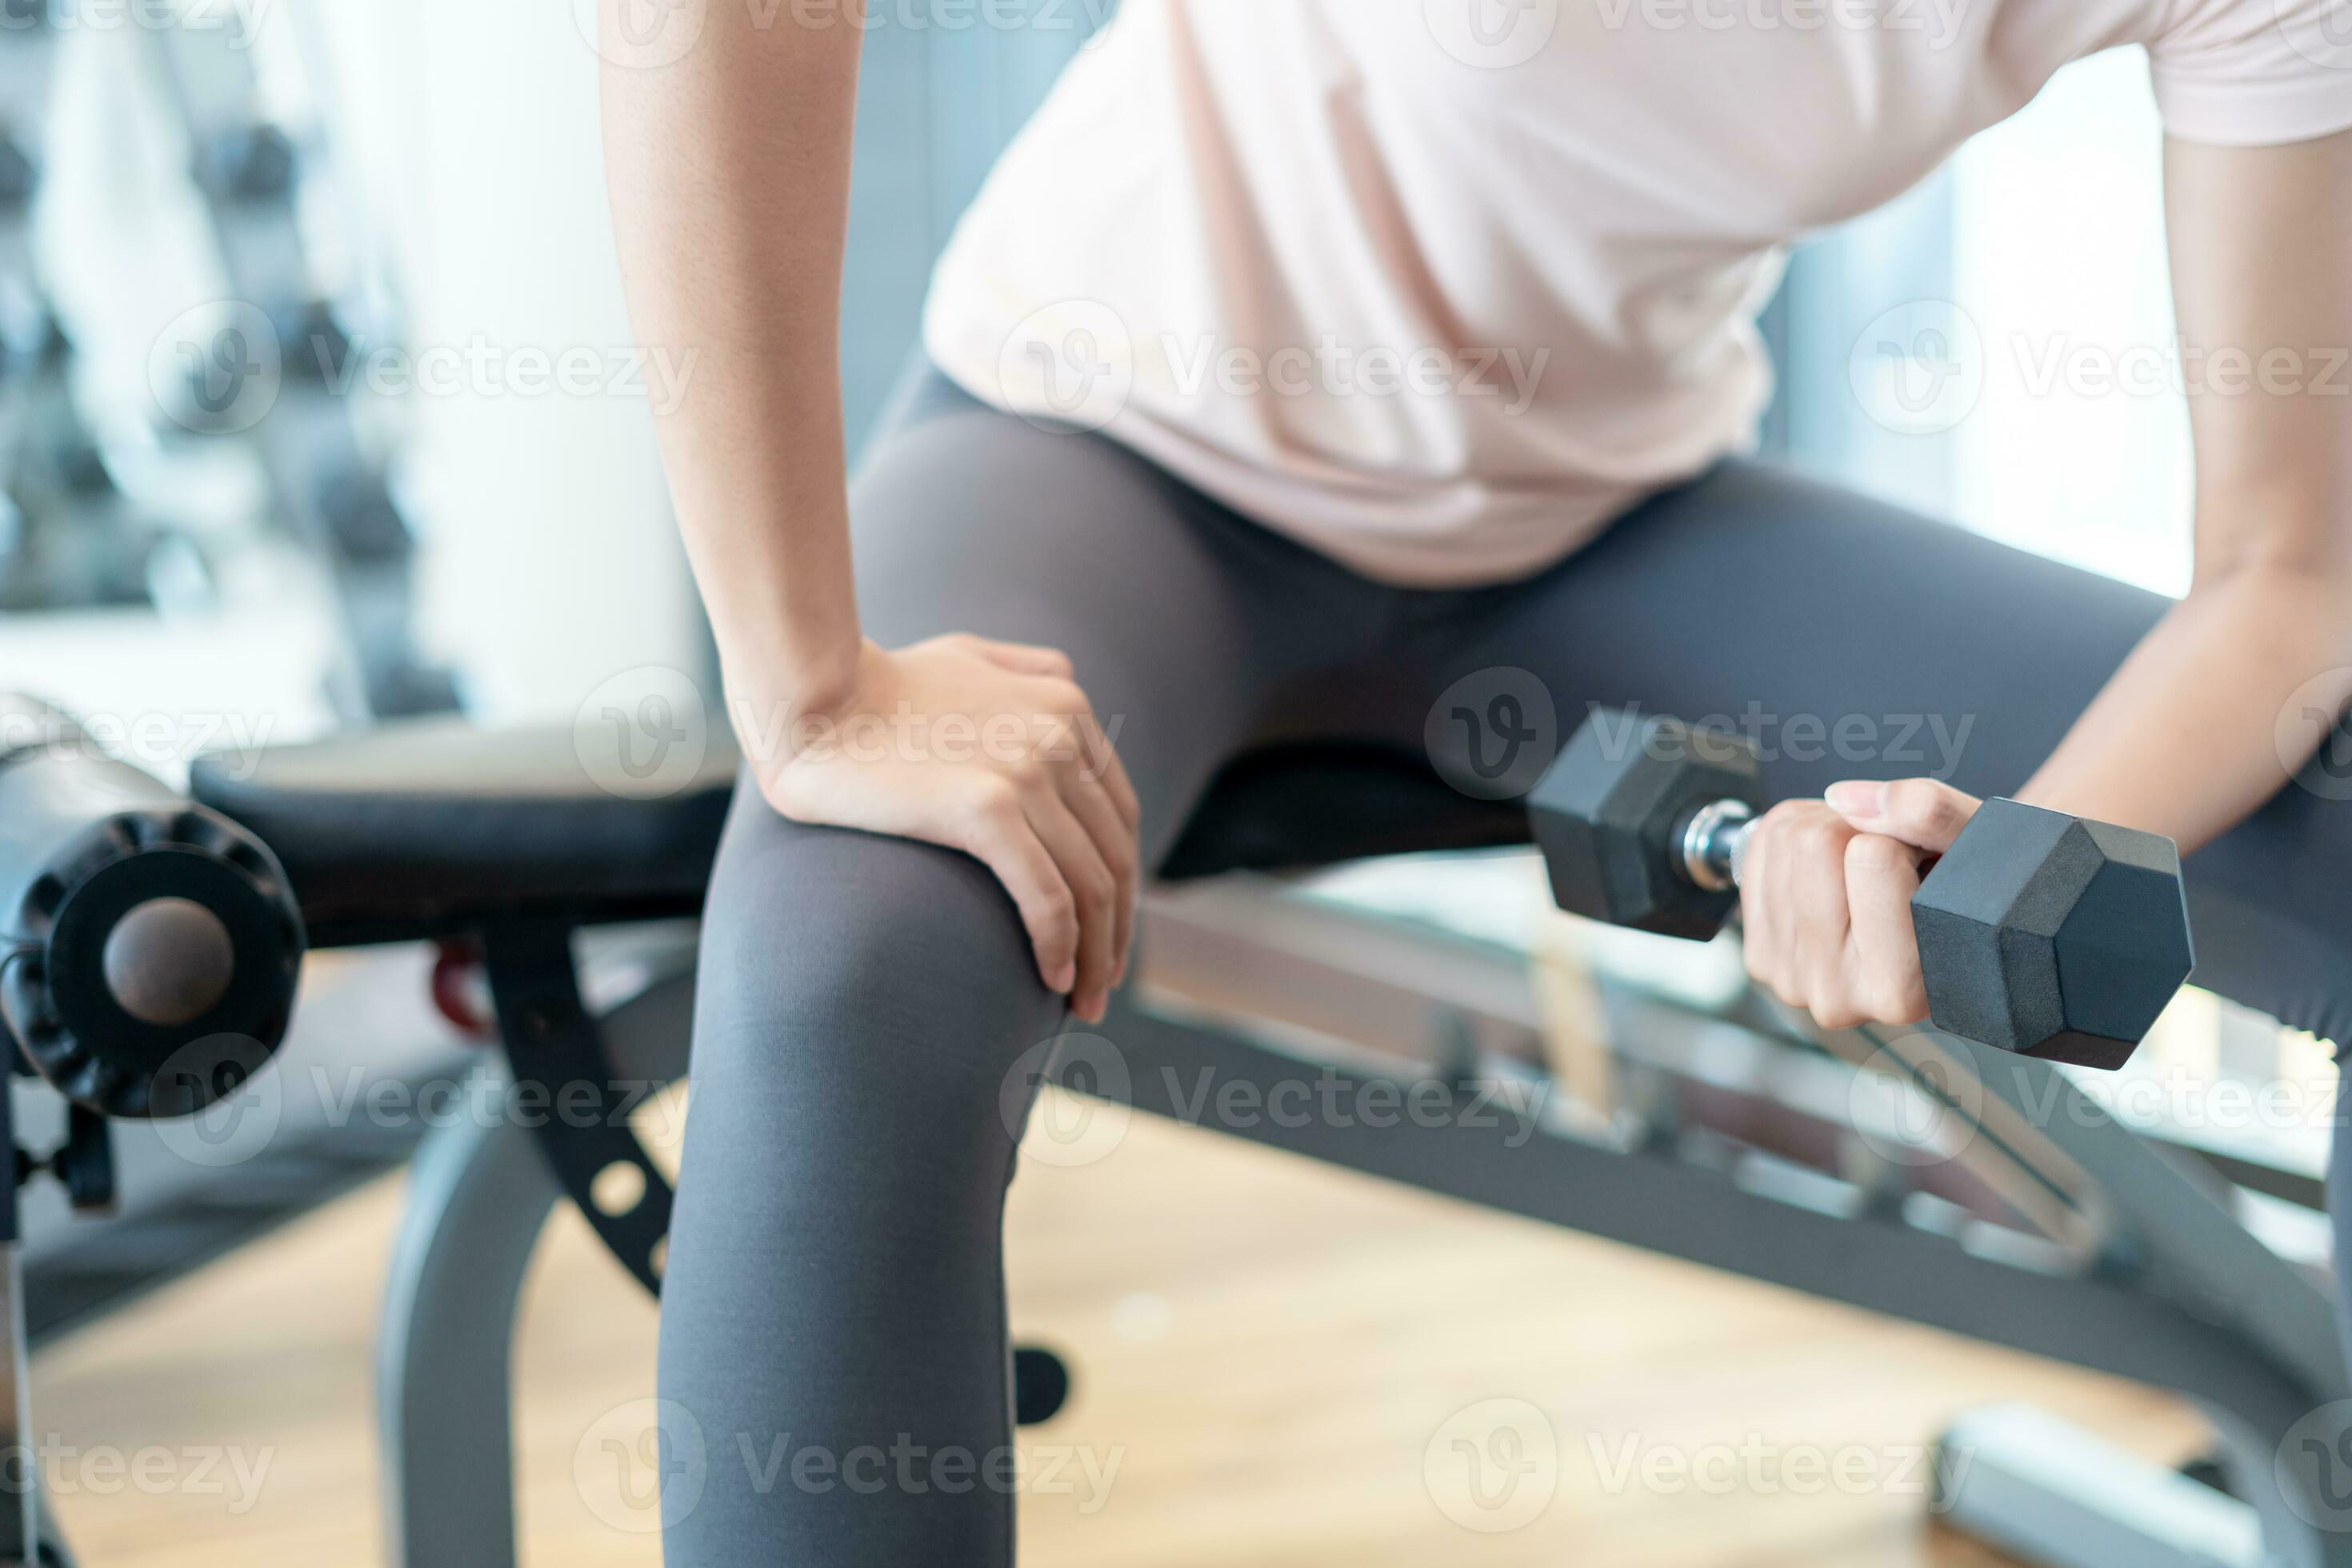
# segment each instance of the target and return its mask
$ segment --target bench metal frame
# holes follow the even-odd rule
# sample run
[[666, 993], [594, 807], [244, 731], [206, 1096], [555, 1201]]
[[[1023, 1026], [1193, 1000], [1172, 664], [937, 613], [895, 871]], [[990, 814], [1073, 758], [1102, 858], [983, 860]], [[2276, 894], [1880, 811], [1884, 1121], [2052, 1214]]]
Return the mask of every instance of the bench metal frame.
[[[1435, 1192], [1993, 1343], [2179, 1392], [2210, 1417], [2231, 1495], [2188, 1496], [2175, 1473], [2136, 1465], [2081, 1439], [2097, 1483], [2032, 1455], [2053, 1440], [2052, 1422], [1964, 1422], [1948, 1437], [1978, 1450], [1959, 1492], [1937, 1502], [1951, 1521], [2059, 1568], [2129, 1562], [2253, 1568], [2352, 1568], [2352, 1527], [2326, 1464], [2352, 1437], [2352, 1395], [2326, 1285], [2250, 1235], [2210, 1167], [2123, 1128], [2050, 1067], [1937, 1036], [1818, 1035], [1752, 1014], [1737, 1025], [1602, 981], [1614, 1037], [1657, 1043], [1643, 1070], [1672, 1075], [1675, 1041], [1734, 1031], [1761, 1048], [1896, 1064], [1975, 1130], [1959, 1162], [2020, 1212], [2054, 1216], [2049, 1238], [1974, 1221], [1925, 1228], [1862, 1188], [1850, 1203], [1822, 1201], [1822, 1178], [1774, 1183], [1770, 1160], [1723, 1159], [1723, 1140], [1677, 1136], [1670, 1116], [1596, 1136], [1555, 1118], [1517, 1148], [1513, 1129], [1466, 1118], [1436, 1125], [1217, 1123], [1215, 1097], [1181, 1091], [1203, 1080], [1253, 1086], [1261, 1096], [1302, 1079], [1458, 1084], [1479, 1025], [1534, 1016], [1525, 965], [1444, 945], [1425, 958], [1485, 993], [1492, 1010], [1436, 1002], [1423, 1019], [1454, 1020], [1435, 1062], [1326, 1042], [1153, 991], [1148, 975], [1099, 1027], [1129, 1065], [1133, 1107]], [[508, 1118], [436, 1130], [418, 1161], [394, 1265], [379, 1356], [384, 1475], [395, 1564], [506, 1568], [516, 1560], [509, 1394], [513, 1310], [545, 1215], [567, 1187], [531, 1130]], [[591, 1023], [613, 1080], [667, 1083], [685, 1070], [694, 973], [689, 945], [659, 955], [635, 994]], [[1323, 952], [1402, 940], [1392, 923], [1351, 920], [1234, 878], [1218, 888], [1288, 931], [1318, 931]], [[542, 932], [530, 943], [543, 968], [564, 946]], [[537, 1071], [484, 1066], [493, 1087]], [[1182, 936], [1160, 910], [1160, 934]]]

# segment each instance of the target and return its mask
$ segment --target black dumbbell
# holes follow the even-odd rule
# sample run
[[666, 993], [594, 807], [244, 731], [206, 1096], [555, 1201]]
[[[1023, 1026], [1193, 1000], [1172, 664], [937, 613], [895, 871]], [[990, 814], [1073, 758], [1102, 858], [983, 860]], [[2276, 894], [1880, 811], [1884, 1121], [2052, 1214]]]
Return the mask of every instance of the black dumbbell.
[[[1933, 1024], [1946, 1031], [2011, 1052], [2104, 1069], [2121, 1067], [2188, 976], [2193, 962], [2177, 848], [2169, 838], [1995, 798], [1987, 801], [1927, 875], [1911, 904]], [[1738, 863], [1748, 829], [1764, 810], [1758, 749], [1745, 738], [1662, 716], [1596, 710], [1528, 795], [1531, 820], [1560, 908], [1587, 918], [1674, 936], [1706, 940], [1722, 928], [1736, 905]]]

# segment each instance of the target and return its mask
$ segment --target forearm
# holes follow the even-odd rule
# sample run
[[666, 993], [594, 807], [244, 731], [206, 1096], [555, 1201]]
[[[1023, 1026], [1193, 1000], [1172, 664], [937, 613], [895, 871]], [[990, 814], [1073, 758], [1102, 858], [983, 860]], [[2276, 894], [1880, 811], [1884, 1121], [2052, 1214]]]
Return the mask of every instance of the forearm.
[[[684, 396], [656, 422], [675, 509], [730, 681], [757, 689], [761, 700], [818, 701], [850, 678], [859, 643], [847, 537], [837, 321], [858, 42], [863, 31], [848, 10], [830, 26], [797, 26], [784, 12], [761, 26], [758, 7], [709, 7], [702, 38], [680, 61], [656, 67], [607, 63], [603, 82], [605, 162], [623, 279], [636, 337], [680, 355], [689, 366]], [[625, 57], [625, 40], [614, 39], [607, 52]]]
[[2140, 644], [2019, 796], [2068, 813], [2166, 834], [2189, 851], [2225, 831], [2280, 790], [2300, 755], [2280, 755], [2281, 713], [2314, 679], [2333, 671], [2340, 677], [2315, 702], [2338, 711], [2352, 685], [2352, 575], [2340, 571], [2257, 565], [2214, 575], [2200, 583]]

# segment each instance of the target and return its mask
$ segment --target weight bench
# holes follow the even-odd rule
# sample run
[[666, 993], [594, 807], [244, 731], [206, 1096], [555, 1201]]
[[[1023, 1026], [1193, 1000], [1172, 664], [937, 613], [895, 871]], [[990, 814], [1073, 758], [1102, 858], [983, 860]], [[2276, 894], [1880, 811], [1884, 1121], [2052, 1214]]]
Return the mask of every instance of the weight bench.
[[[508, 1414], [513, 1308], [532, 1246], [553, 1201], [568, 1195], [633, 1275], [658, 1290], [668, 1184], [627, 1126], [627, 1099], [685, 1071], [693, 957], [690, 937], [638, 923], [694, 916], [716, 845], [736, 761], [717, 746], [687, 788], [653, 801], [608, 794], [585, 776], [568, 730], [484, 731], [429, 720], [198, 763], [192, 803], [119, 764], [43, 753], [0, 759], [0, 825], [38, 816], [81, 827], [0, 845], [0, 894], [91, 863], [70, 846], [108, 836], [113, 858], [90, 876], [129, 876], [141, 856], [228, 856], [246, 868], [259, 897], [297, 907], [310, 947], [432, 939], [477, 958], [487, 973], [504, 1060], [484, 1066], [493, 1092], [573, 1108], [564, 1115], [464, 1119], [435, 1132], [415, 1163], [410, 1208], [395, 1252], [379, 1365], [394, 1561], [436, 1568], [503, 1568], [516, 1560]], [[1470, 1119], [1437, 1126], [1284, 1125], [1223, 1131], [1508, 1211], [2181, 1393], [2211, 1418], [2226, 1493], [2166, 1473], [1990, 1452], [1969, 1469], [1949, 1517], [2036, 1562], [2352, 1568], [2352, 1519], [2331, 1504], [2329, 1457], [2352, 1439], [2352, 1382], [2332, 1318], [2333, 1291], [2252, 1237], [2212, 1168], [2135, 1135], [2108, 1118], [2048, 1064], [1929, 1035], [1823, 1034], [1761, 1010], [1750, 1000], [1720, 1016], [1612, 991], [1634, 1028], [1720, 1044], [1727, 1027], [1760, 1049], [1836, 1064], [1875, 1057], [1975, 1130], [1968, 1201], [1914, 1202], [1897, 1169], [1832, 1171], [1807, 1184], [1761, 1179], [1781, 1164], [1724, 1156], [1725, 1140], [1684, 1136], [1705, 1120], [1707, 1097], [1664, 1047], [1649, 1059], [1647, 1113], [1601, 1133], [1554, 1120], [1522, 1148]], [[1287, 896], [1252, 874], [1406, 850], [1465, 850], [1525, 843], [1528, 826], [1517, 807], [1465, 798], [1412, 755], [1304, 749], [1250, 758], [1221, 778], [1166, 866], [1169, 882], [1227, 877], [1271, 908]], [[2352, 860], [2352, 814], [2295, 789], [2187, 866], [2202, 985], [2342, 1040], [2352, 1007], [2352, 937], [2333, 894]], [[1344, 1085], [1404, 1078], [1445, 1087], [1477, 1070], [1469, 1034], [1423, 1064], [1359, 1055], [1309, 1062], [1295, 1037], [1216, 1016], [1155, 990], [1149, 921], [1139, 982], [1099, 1030], [1128, 1057], [1136, 1107], [1183, 1120], [1172, 1088], [1204, 1073], [1261, 1088], [1334, 1074]], [[584, 979], [573, 938], [593, 928], [631, 926], [656, 933]], [[9, 974], [10, 1016], [40, 1026], [40, 965], [20, 963]], [[1523, 965], [1487, 963], [1497, 1013], [1529, 1017]], [[1990, 1448], [2050, 1441], [2047, 1426], [1988, 1425], [1954, 1438]], [[81, 1041], [83, 1079], [53, 1068], [55, 1040], [29, 1054], [53, 1079], [87, 1086], [106, 1041]]]

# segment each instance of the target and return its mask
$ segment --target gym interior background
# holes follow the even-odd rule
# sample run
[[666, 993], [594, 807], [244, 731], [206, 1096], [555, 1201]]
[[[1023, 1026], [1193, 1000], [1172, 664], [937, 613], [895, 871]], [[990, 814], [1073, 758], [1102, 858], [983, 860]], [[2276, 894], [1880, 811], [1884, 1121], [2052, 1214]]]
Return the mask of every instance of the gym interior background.
[[[573, 723], [664, 669], [708, 684], [705, 638], [667, 516], [647, 410], [670, 370], [633, 355], [606, 230], [586, 6], [373, 0], [141, 5], [71, 0], [37, 28], [14, 3], [0, 31], [0, 328], [9, 335], [0, 395], [0, 687], [50, 696], [142, 766], [176, 781], [195, 752], [454, 706], [481, 724]], [[2161, 1464], [2194, 1459], [2205, 1435], [2188, 1406], [2141, 1389], [1142, 1118], [1114, 1159], [1018, 1183], [1011, 1215], [1016, 1337], [1058, 1350], [1077, 1379], [1071, 1404], [1028, 1439], [1118, 1460], [1022, 1501], [1031, 1562], [1975, 1563], [2011, 1561], [1934, 1520], [1934, 1439], [1968, 1409], [2023, 1399]], [[2086, 384], [2069, 372], [2076, 344], [2168, 344], [2155, 112], [2137, 53], [2088, 61], [1889, 211], [1801, 247], [1764, 323], [1781, 373], [1766, 445], [1797, 462], [2140, 585], [2178, 592], [2189, 564], [2186, 416], [2179, 396]], [[388, 1550], [370, 1362], [415, 1126], [362, 1112], [289, 1161], [211, 1163], [168, 1141], [124, 1141], [116, 1220], [75, 1217], [55, 1186], [28, 1189], [26, 1266], [43, 1475], [85, 1563], [370, 1562]], [[853, 443], [904, 362], [930, 258], [1001, 146], [1108, 5], [1090, 0], [980, 7], [877, 4], [865, 56], [843, 340]], [[517, 1502], [525, 1562], [655, 1563], [646, 1466], [654, 1306], [575, 1216], [559, 1214], [532, 1266], [516, 1339]], [[2190, 990], [2137, 1059], [2132, 1114], [2160, 1120], [2177, 1079], [2307, 1087], [2296, 1111], [2252, 1119], [2230, 1156], [2308, 1184], [2321, 1167], [2335, 1069], [2321, 1044]], [[343, 1087], [458, 1074], [480, 1049], [430, 1005], [431, 951], [395, 947], [313, 959], [288, 1055]], [[1719, 944], [1703, 960], [1594, 937], [1530, 910], [1526, 858], [1359, 868], [1327, 885], [1381, 917], [1522, 944], [1560, 974], [1594, 963], [1705, 993], [1737, 972]], [[1540, 1511], [1504, 1531], [1437, 1496], [1423, 1462], [1446, 1414], [1505, 1394], [1545, 1409], [1562, 1436]], [[331, 387], [261, 416], [188, 404], [186, 344], [219, 345], [227, 328], [293, 363], [331, 334]], [[2246, 1223], [2300, 1265], [2325, 1262], [2326, 1232], [2307, 1205], [2248, 1195]], [[1588, 1017], [1566, 979], [1544, 1026], [1567, 1060]], [[324, 444], [343, 465], [331, 503], [289, 479]]]

